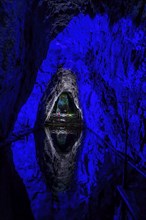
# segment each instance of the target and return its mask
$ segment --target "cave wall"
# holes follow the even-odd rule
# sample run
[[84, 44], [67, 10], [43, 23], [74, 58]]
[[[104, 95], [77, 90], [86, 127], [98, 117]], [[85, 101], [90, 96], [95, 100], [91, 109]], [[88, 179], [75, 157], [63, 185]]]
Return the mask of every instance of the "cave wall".
[[[76, 74], [78, 83], [79, 93], [79, 97], [83, 111], [85, 121], [87, 126], [118, 149], [123, 150], [125, 142], [126, 124], [129, 126], [128, 131], [129, 137], [128, 141], [129, 149], [129, 154], [133, 157], [140, 156], [145, 162], [145, 145], [144, 140], [145, 136], [146, 106], [146, 80], [145, 76], [146, 66], [146, 30], [145, 26], [146, 8], [144, 1], [118, 1], [114, 0], [109, 3], [108, 1], [76, 1], [46, 1], [22, 2], [17, 1], [1, 3], [1, 9], [7, 19], [5, 22], [1, 18], [2, 38], [1, 45], [2, 49], [1, 62], [2, 73], [1, 80], [1, 122], [0, 126], [1, 130], [1, 137], [4, 137], [12, 127], [16, 118], [18, 111], [19, 113], [14, 131], [28, 127], [33, 127], [36, 117], [39, 102], [53, 74], [55, 74], [58, 65], [62, 64], [64, 68], [69, 68]], [[10, 39], [15, 39], [12, 45], [8, 43]], [[22, 105], [23, 106], [20, 112], [19, 111]]]
[[[118, 20], [111, 28], [109, 17], [106, 15], [96, 15], [93, 19], [88, 15], [79, 14], [71, 20], [67, 27], [51, 41], [46, 59], [43, 62], [37, 78], [37, 82], [30, 97], [36, 105], [32, 106], [31, 101], [25, 105], [19, 115], [16, 125], [17, 130], [22, 125], [26, 126], [24, 120], [28, 122], [27, 126], [33, 127], [35, 121], [39, 99], [36, 98], [41, 96], [45, 91], [47, 84], [51, 77], [56, 71], [58, 65], [62, 64], [65, 68], [70, 69], [76, 74], [78, 83], [79, 93], [79, 97], [83, 111], [86, 126], [91, 129], [104, 139], [109, 141], [114, 146], [123, 151], [125, 144], [126, 127], [127, 119], [129, 124], [129, 138], [128, 142], [129, 148], [129, 153], [132, 157], [136, 157], [137, 153], [143, 157], [145, 129], [145, 99], [146, 95], [145, 86], [145, 72], [146, 68], [145, 57], [145, 31], [142, 27], [138, 27], [128, 18]], [[44, 86], [41, 92], [40, 88], [37, 93], [38, 84]], [[32, 122], [32, 113], [34, 119]], [[27, 113], [26, 118], [24, 112]], [[43, 73], [44, 78], [41, 77]]]
[[33, 19], [31, 16], [32, 10], [32, 1], [20, 1], [6, 1], [0, 2], [0, 9], [1, 13], [0, 22], [0, 69], [0, 113], [1, 117], [0, 124], [0, 137], [3, 138], [7, 135], [10, 130], [11, 129], [21, 105], [25, 102], [29, 95], [33, 84], [35, 79], [35, 75], [36, 67], [39, 63], [37, 59], [34, 63], [34, 60], [38, 58], [35, 53], [36, 52], [34, 43], [33, 39], [34, 37], [33, 23]]
[[0, 3], [0, 77], [0, 114], [1, 118], [0, 123], [0, 138], [5, 139], [13, 127], [15, 121], [18, 113], [23, 104], [26, 102], [33, 88], [36, 78], [38, 70], [47, 52], [50, 40], [54, 38], [68, 23], [73, 16], [81, 11], [85, 12], [89, 2], [85, 3], [81, 0], [76, 2], [72, 1], [60, 1], [32, 0], [28, 1], [22, 0], [23, 1], [15, 0], [5, 0]]

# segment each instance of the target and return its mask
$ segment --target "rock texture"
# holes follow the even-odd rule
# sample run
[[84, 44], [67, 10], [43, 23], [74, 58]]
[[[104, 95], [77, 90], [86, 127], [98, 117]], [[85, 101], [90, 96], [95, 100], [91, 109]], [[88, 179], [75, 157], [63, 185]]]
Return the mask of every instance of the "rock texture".
[[[0, 3], [1, 10], [0, 27], [0, 95], [0, 114], [1, 118], [0, 123], [0, 137], [3, 138], [8, 135], [8, 133], [12, 127], [15, 120], [18, 112], [27, 99], [33, 86], [36, 76], [36, 71], [42, 61], [41, 48], [37, 52], [36, 42], [38, 46], [40, 43], [41, 45], [40, 38], [35, 35], [37, 35], [37, 32], [35, 22], [37, 23], [39, 28], [39, 19], [34, 15], [35, 11], [35, 5], [30, 1], [4, 1]], [[34, 23], [34, 16], [36, 18]], [[43, 39], [42, 35], [41, 39]]]
[[81, 11], [84, 12], [87, 4], [82, 1], [71, 2], [65, 1], [48, 1], [44, 0], [30, 1], [20, 1], [16, 0], [14, 1], [6, 1], [0, 2], [1, 13], [0, 22], [0, 70], [0, 109], [1, 120], [0, 121], [0, 137], [5, 138], [12, 128], [16, 119], [18, 112], [29, 96], [35, 82], [37, 71], [46, 55], [50, 40], [54, 38], [68, 23], [73, 16]]
[[[81, 130], [76, 129], [76, 130], [71, 129], [71, 128], [68, 130], [64, 128], [60, 129], [58, 128], [51, 130], [47, 126], [45, 129], [36, 134], [35, 138], [36, 142], [36, 147], [38, 160], [42, 171], [43, 172], [48, 186], [52, 191], [54, 195], [59, 192], [65, 191], [69, 188], [72, 178], [74, 171], [76, 161], [76, 157], [77, 151], [81, 143], [82, 135], [82, 134]], [[63, 135], [66, 139], [66, 141], [69, 140], [68, 145], [68, 150], [63, 151], [60, 147], [59, 149], [59, 143], [55, 141], [57, 140], [56, 139], [59, 135]], [[43, 139], [39, 137], [44, 136], [44, 131], [45, 133], [45, 139]], [[53, 138], [55, 134], [56, 138]]]
[[[146, 147], [145, 143], [146, 105], [146, 80], [145, 76], [146, 66], [146, 31], [145, 27], [146, 17], [146, 8], [144, 0], [136, 1], [123, 1], [91, 0], [86, 2], [81, 0], [71, 1], [60, 0], [54, 1], [42, 0], [38, 1], [3, 1], [1, 4], [1, 36], [1, 53], [0, 57], [1, 79], [0, 115], [1, 119], [0, 124], [0, 134], [1, 138], [7, 136], [13, 125], [21, 106], [25, 103], [31, 92], [35, 82], [38, 69], [45, 58], [46, 65], [42, 69], [42, 74], [54, 74], [58, 65], [62, 64], [66, 69], [70, 69], [76, 73], [80, 99], [86, 124], [89, 127], [120, 150], [124, 149], [126, 134], [126, 129], [128, 129], [128, 143], [129, 155], [133, 157], [139, 163], [140, 159], [143, 167], [145, 160], [145, 152]], [[26, 114], [21, 114], [28, 119], [32, 107], [28, 101]], [[51, 77], [36, 82], [41, 88], [43, 82], [47, 84]], [[32, 93], [33, 101], [37, 100], [37, 95]], [[41, 98], [43, 92], [38, 92]], [[32, 123], [34, 124], [35, 116]]]
[[[33, 134], [29, 135], [26, 139], [20, 140], [14, 143], [12, 149], [16, 172], [20, 175], [21, 179], [25, 185], [33, 214], [34, 219], [38, 220], [42, 219], [46, 220], [51, 219], [82, 219], [80, 220], [89, 219], [95, 219], [95, 216], [100, 217], [99, 219], [107, 219], [105, 218], [113, 219], [116, 211], [117, 200], [115, 196], [115, 192], [112, 186], [112, 191], [109, 191], [109, 185], [113, 186], [113, 180], [117, 181], [118, 179], [115, 170], [119, 175], [123, 169], [120, 160], [116, 161], [115, 154], [108, 152], [108, 149], [98, 136], [87, 130], [83, 132], [83, 134], [80, 147], [78, 144], [80, 133], [72, 147], [72, 150], [66, 154], [59, 154], [51, 138], [43, 131], [37, 131], [35, 135], [35, 142]], [[49, 184], [49, 188], [54, 189], [54, 194], [48, 188], [46, 182]], [[42, 169], [41, 170], [37, 161], [38, 158]], [[58, 179], [60, 173], [64, 174]], [[72, 180], [69, 187], [68, 182]], [[50, 130], [48, 134], [52, 134]], [[37, 152], [37, 159], [36, 156], [36, 150]], [[73, 175], [73, 178], [69, 178]], [[143, 203], [145, 209], [145, 203]]]
[[56, 102], [59, 97], [63, 92], [67, 92], [71, 94], [75, 105], [79, 112], [81, 118], [82, 116], [82, 112], [78, 99], [78, 88], [77, 88], [75, 75], [69, 70], [63, 69], [64, 68], [59, 68], [57, 72], [53, 77], [49, 84], [48, 85], [46, 90], [39, 105], [37, 118], [36, 122], [36, 126], [39, 127], [45, 123], [45, 121], [48, 121], [52, 112]]

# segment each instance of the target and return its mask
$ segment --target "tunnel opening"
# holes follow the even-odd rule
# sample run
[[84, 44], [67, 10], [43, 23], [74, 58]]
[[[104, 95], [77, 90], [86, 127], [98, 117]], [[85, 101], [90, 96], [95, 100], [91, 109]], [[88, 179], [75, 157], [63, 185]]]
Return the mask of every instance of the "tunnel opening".
[[35, 125], [35, 129], [39, 128], [42, 126], [51, 126], [75, 127], [83, 127], [83, 115], [82, 110], [80, 106], [78, 94], [78, 90], [76, 76], [73, 72], [69, 70], [59, 66], [56, 73], [53, 75], [50, 81], [47, 86], [46, 90], [40, 102], [38, 110], [37, 119]]
[[71, 92], [69, 92], [65, 91], [61, 93], [55, 103], [49, 118], [45, 123], [47, 125], [61, 126], [61, 124], [68, 126], [70, 125], [75, 126], [80, 125], [82, 124], [81, 115], [79, 110], [76, 106], [72, 95]]
[[77, 111], [77, 109], [74, 103], [73, 98], [71, 95], [71, 93], [64, 92], [62, 93], [61, 94], [57, 100], [53, 109], [53, 113], [56, 114], [54, 113], [58, 114], [56, 113], [65, 114], [75, 114]]

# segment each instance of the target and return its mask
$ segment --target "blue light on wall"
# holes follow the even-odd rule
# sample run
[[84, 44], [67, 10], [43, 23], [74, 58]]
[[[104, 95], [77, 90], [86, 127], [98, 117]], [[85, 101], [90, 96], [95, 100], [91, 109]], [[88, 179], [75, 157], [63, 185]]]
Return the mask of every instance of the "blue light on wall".
[[[103, 166], [104, 162], [104, 157], [106, 149], [100, 140], [92, 133], [88, 131], [84, 131], [84, 137], [75, 159], [75, 166], [73, 182], [73, 188], [71, 183], [71, 186], [69, 190], [62, 192], [57, 192], [55, 200], [52, 192], [47, 188], [46, 181], [43, 174], [40, 169], [37, 159], [36, 154], [36, 145], [33, 134], [29, 135], [26, 139], [15, 142], [12, 146], [13, 158], [16, 170], [22, 179], [27, 191], [30, 202], [31, 208], [34, 216], [36, 220], [41, 218], [46, 219], [50, 218], [57, 219], [75, 219], [78, 212], [78, 216], [86, 215], [88, 211], [88, 204], [90, 201], [90, 199], [93, 195], [93, 190], [98, 187], [98, 173], [99, 169]], [[81, 204], [84, 205], [82, 209], [78, 210]], [[68, 210], [74, 210], [74, 212], [70, 211]]]
[[[142, 164], [146, 163], [146, 144], [142, 145], [140, 137], [144, 138], [145, 132], [144, 118], [146, 118], [146, 103], [145, 99], [146, 91], [146, 85], [142, 80], [145, 75], [146, 69], [146, 59], [144, 59], [146, 36], [142, 27], [136, 27], [128, 17], [117, 21], [113, 26], [110, 26], [108, 15], [96, 15], [93, 19], [88, 15], [79, 14], [71, 20], [67, 27], [52, 40], [49, 46], [47, 56], [44, 60], [38, 72], [37, 78], [32, 92], [29, 98], [22, 108], [19, 114], [15, 125], [14, 132], [30, 127], [34, 126], [36, 118], [38, 106], [42, 96], [52, 76], [56, 73], [58, 65], [62, 64], [64, 68], [70, 69], [76, 74], [79, 93], [79, 98], [86, 126], [96, 133], [102, 139], [108, 139], [113, 146], [123, 151], [125, 144], [125, 117], [127, 117], [129, 124], [128, 154], [132, 157], [139, 155]], [[94, 188], [98, 187], [97, 174], [104, 161], [105, 148], [99, 144], [97, 137], [88, 131], [83, 140], [82, 147], [79, 152], [75, 174], [76, 181], [75, 188], [73, 193], [63, 192], [58, 193], [58, 202], [54, 201], [51, 192], [47, 190], [43, 176], [40, 170], [35, 157], [35, 144], [33, 135], [29, 136], [28, 141], [19, 141], [13, 144], [13, 154], [15, 166], [25, 185], [31, 202], [31, 206], [36, 219], [40, 219], [40, 215], [42, 215], [42, 209], [44, 210], [44, 214], [43, 218], [50, 219], [52, 214], [57, 219], [65, 219], [69, 215], [68, 210], [78, 209], [81, 215], [85, 214], [92, 193]], [[84, 208], [79, 210], [78, 207], [82, 204]], [[128, 99], [128, 108], [125, 104]], [[75, 213], [72, 213], [73, 219]]]
[[[108, 136], [115, 147], [117, 142], [120, 150], [124, 148], [124, 141], [120, 130], [115, 133], [116, 129], [113, 125], [113, 119], [115, 116], [115, 107], [108, 103], [108, 107], [104, 108], [102, 98], [100, 97], [109, 95], [108, 88], [113, 89], [115, 93], [114, 99], [117, 104], [116, 114], [120, 115], [123, 124], [125, 115], [123, 108], [123, 94], [128, 87], [129, 93], [129, 107], [128, 111], [129, 123], [129, 133], [133, 133], [130, 143], [139, 151], [140, 147], [140, 137], [138, 129], [142, 128], [141, 133], [144, 134], [144, 126], [142, 120], [141, 121], [142, 114], [146, 115], [145, 110], [143, 110], [143, 113], [137, 112], [137, 103], [141, 95], [141, 78], [143, 77], [146, 70], [146, 61], [143, 59], [145, 47], [143, 43], [145, 40], [144, 30], [135, 26], [129, 18], [125, 18], [118, 21], [112, 26], [109, 25], [109, 19], [107, 15], [96, 15], [93, 19], [88, 15], [79, 14], [79, 15], [73, 18], [65, 29], [52, 40], [49, 46], [48, 53], [40, 68], [33, 90], [29, 98], [21, 110], [18, 116], [14, 131], [18, 131], [26, 127], [33, 127], [36, 119], [36, 115], [39, 102], [52, 76], [56, 72], [58, 64], [62, 64], [65, 68], [70, 69], [76, 74], [77, 78], [79, 93], [79, 97], [84, 116], [84, 119], [87, 127], [89, 127], [102, 137]], [[135, 66], [135, 62], [132, 54], [136, 54], [139, 58], [139, 62], [137, 66]], [[141, 99], [141, 108], [146, 110], [146, 104], [145, 100]], [[137, 117], [137, 125], [133, 127], [133, 117]], [[103, 89], [102, 81], [105, 81], [107, 89]], [[101, 81], [97, 83], [97, 77], [100, 73]], [[131, 98], [135, 96], [135, 100]]]

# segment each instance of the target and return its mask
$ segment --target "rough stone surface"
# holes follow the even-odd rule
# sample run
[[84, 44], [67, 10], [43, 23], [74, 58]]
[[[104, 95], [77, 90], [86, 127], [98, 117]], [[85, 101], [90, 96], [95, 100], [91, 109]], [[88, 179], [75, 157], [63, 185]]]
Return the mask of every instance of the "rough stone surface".
[[[37, 132], [35, 137], [36, 143], [36, 147], [38, 160], [42, 171], [43, 172], [46, 179], [47, 184], [54, 194], [54, 197], [57, 192], [59, 192], [66, 191], [69, 187], [71, 182], [74, 171], [74, 167], [76, 163], [76, 155], [79, 147], [81, 143], [82, 135], [82, 134], [81, 130], [64, 129], [62, 130], [56, 128], [55, 130], [51, 130], [47, 127], [43, 131], [38, 133]], [[56, 134], [56, 136], [61, 135], [59, 134], [65, 135], [71, 138], [71, 142], [69, 146], [68, 145], [68, 150], [64, 152], [58, 147], [56, 143], [52, 137], [53, 134]], [[42, 137], [42, 132], [46, 132], [45, 133], [45, 139], [40, 138], [40, 134]]]
[[[127, 16], [131, 17], [137, 24], [144, 25], [146, 14], [145, 0], [137, 1], [126, 1], [128, 0], [121, 1], [111, 0], [113, 1], [100, 0], [96, 1], [92, 0], [88, 1], [78, 0], [74, 1], [72, 0], [68, 1], [64, 0], [50, 1], [45, 0], [29, 1], [20, 1], [16, 0], [14, 1], [6, 1], [0, 2], [1, 11], [0, 24], [0, 42], [0, 69], [1, 74], [0, 87], [1, 94], [0, 101], [1, 103], [0, 110], [1, 119], [0, 124], [0, 135], [3, 139], [8, 133], [13, 125], [19, 110], [26, 101], [33, 87], [36, 78], [36, 74], [39, 67], [46, 54], [50, 40], [54, 38], [60, 31], [62, 31], [72, 18], [79, 13], [89, 14], [94, 17], [98, 13], [104, 13], [109, 15], [111, 21], [117, 21], [119, 18]], [[9, 111], [5, 110], [9, 108]]]
[[82, 110], [81, 110], [78, 98], [78, 90], [76, 82], [76, 78], [74, 74], [69, 70], [66, 70], [62, 68], [59, 68], [57, 72], [53, 77], [49, 84], [48, 85], [46, 90], [39, 105], [37, 118], [36, 125], [37, 126], [41, 126], [39, 125], [44, 124], [44, 122], [49, 120], [51, 112], [52, 112], [55, 104], [61, 93], [66, 92], [71, 93], [74, 103], [79, 111], [81, 116], [82, 116]]
[[[40, 65], [42, 61], [42, 49], [40, 40], [43, 40], [44, 44], [43, 36], [42, 34], [41, 39], [38, 33], [38, 27], [41, 32], [40, 22], [39, 18], [35, 16], [36, 6], [30, 1], [4, 1], [0, 3], [1, 10], [0, 27], [0, 95], [0, 117], [1, 115], [0, 124], [0, 137], [3, 138], [8, 135], [8, 133], [12, 127], [15, 120], [18, 112], [27, 99], [33, 86], [36, 76], [36, 71]], [[37, 28], [35, 24], [38, 24]], [[40, 47], [38, 51], [37, 44], [39, 48]]]
[[[71, 69], [76, 75], [79, 92], [79, 98], [83, 112], [83, 116], [86, 126], [98, 133], [103, 139], [107, 140], [115, 147], [121, 151], [124, 151], [126, 136], [126, 127], [128, 130], [128, 154], [139, 163], [145, 164], [145, 124], [145, 92], [144, 88], [145, 82], [145, 61], [145, 31], [143, 27], [137, 27], [133, 24], [132, 20], [128, 18], [119, 20], [111, 27], [109, 17], [106, 15], [97, 15], [92, 19], [87, 15], [80, 14], [72, 19], [68, 25], [55, 39], [51, 41], [48, 51], [48, 54], [42, 65], [42, 69], [45, 74], [55, 74], [57, 66], [61, 64], [67, 69]], [[29, 115], [32, 108], [28, 100], [27, 107], [29, 113], [26, 116], [22, 110], [21, 117], [24, 119], [30, 119]], [[42, 80], [39, 72], [37, 81], [42, 86], [45, 80], [46, 86], [50, 77]], [[34, 101], [37, 100], [37, 94], [32, 93], [31, 97]]]
[[[124, 147], [125, 140], [126, 120], [128, 120], [129, 148], [129, 154], [138, 161], [142, 158], [142, 164], [146, 163], [144, 157], [145, 157], [146, 103], [145, 81], [146, 61], [146, 32], [145, 28], [146, 8], [144, 0], [138, 1], [118, 1], [114, 0], [110, 1], [105, 0], [101, 1], [64, 1], [47, 1], [4, 1], [1, 3], [1, 31], [0, 42], [1, 53], [0, 57], [1, 79], [0, 114], [1, 119], [0, 124], [0, 136], [4, 138], [10, 130], [22, 105], [25, 103], [34, 85], [37, 71], [43, 60], [49, 58], [50, 65], [48, 68], [52, 75], [56, 72], [50, 68], [56, 68], [57, 64], [62, 64], [66, 67], [76, 73], [79, 90], [79, 96], [83, 111], [84, 118], [88, 126], [103, 137], [111, 141], [114, 146], [122, 150]], [[29, 118], [29, 111], [26, 111], [22, 118]], [[33, 101], [37, 99], [37, 94], [35, 94]], [[40, 88], [43, 81], [39, 81]], [[32, 108], [29, 103], [29, 110]], [[136, 156], [140, 154], [140, 158]], [[46, 56], [48, 50], [48, 55]]]

